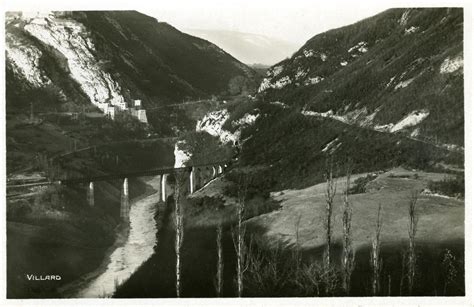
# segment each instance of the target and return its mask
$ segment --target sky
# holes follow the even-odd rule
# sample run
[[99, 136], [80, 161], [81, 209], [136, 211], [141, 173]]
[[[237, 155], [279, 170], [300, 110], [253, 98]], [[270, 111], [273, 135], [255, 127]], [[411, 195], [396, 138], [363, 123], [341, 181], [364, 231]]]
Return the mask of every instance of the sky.
[[346, 3], [341, 6], [341, 1], [325, 1], [324, 3], [304, 1], [268, 2], [264, 5], [256, 5], [249, 2], [218, 4], [205, 0], [199, 1], [199, 5], [179, 6], [170, 6], [139, 10], [143, 13], [154, 17], [170, 24], [181, 30], [196, 29], [227, 30], [264, 35], [301, 45], [313, 36], [324, 31], [353, 23], [376, 14], [391, 7], [382, 2], [365, 5], [359, 1], [352, 3]]
[[205, 0], [85, 0], [68, 1], [60, 0], [2, 0], [0, 6], [5, 10], [23, 10], [36, 11], [59, 10], [136, 10], [171, 24], [181, 30], [194, 29], [227, 30], [258, 34], [280, 39], [301, 45], [313, 36], [324, 31], [353, 23], [392, 7], [454, 6], [465, 4], [467, 0], [366, 0], [362, 1], [346, 0]]

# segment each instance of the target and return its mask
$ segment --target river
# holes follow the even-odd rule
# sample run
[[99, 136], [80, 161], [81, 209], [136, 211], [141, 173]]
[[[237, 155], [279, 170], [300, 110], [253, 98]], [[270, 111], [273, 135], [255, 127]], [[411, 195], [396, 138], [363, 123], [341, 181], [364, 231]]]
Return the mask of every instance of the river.
[[[156, 235], [157, 229], [155, 218], [155, 214], [157, 209], [157, 203], [159, 199], [159, 191], [150, 195], [132, 202], [130, 210], [130, 225], [128, 235], [124, 243], [116, 248], [110, 255], [108, 261], [108, 265], [104, 268], [98, 270], [102, 270], [99, 275], [86, 284], [75, 296], [82, 298], [89, 298], [110, 297], [114, 294], [116, 287], [124, 282], [153, 254], [157, 239]], [[151, 186], [159, 186], [161, 177], [157, 176], [144, 181]]]

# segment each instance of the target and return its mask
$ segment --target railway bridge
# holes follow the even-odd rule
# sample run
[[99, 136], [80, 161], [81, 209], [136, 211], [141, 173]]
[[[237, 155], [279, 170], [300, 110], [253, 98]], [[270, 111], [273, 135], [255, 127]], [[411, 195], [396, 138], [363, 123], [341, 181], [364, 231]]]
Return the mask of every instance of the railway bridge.
[[[33, 183], [19, 184], [7, 184], [7, 190], [11, 190], [34, 186], [59, 185], [66, 185], [83, 184], [87, 185], [87, 202], [90, 207], [95, 206], [95, 186], [97, 182], [119, 180], [121, 181], [121, 201], [120, 216], [124, 221], [128, 221], [130, 208], [129, 195], [129, 179], [147, 176], [160, 176], [160, 185], [156, 187], [159, 192], [159, 201], [164, 203], [173, 190], [172, 185], [177, 183], [183, 185], [187, 193], [191, 194], [224, 172], [230, 162], [228, 161], [218, 161], [211, 163], [191, 165], [178, 168], [168, 167], [157, 168], [146, 170], [121, 172], [110, 174], [83, 176], [78, 177], [52, 178], [46, 181], [41, 181]], [[168, 179], [172, 174], [175, 180], [170, 183]]]
[[190, 195], [224, 172], [225, 169], [228, 165], [229, 161], [219, 161], [214, 163], [200, 164], [178, 168], [159, 168], [147, 170], [102, 175], [78, 177], [74, 178], [60, 179], [53, 181], [52, 183], [61, 185], [84, 184], [88, 184], [87, 195], [87, 201], [90, 207], [95, 205], [95, 197], [94, 186], [98, 181], [122, 180], [121, 195], [121, 202], [120, 215], [123, 220], [128, 220], [130, 208], [129, 195], [129, 179], [132, 178], [147, 176], [160, 176], [160, 184], [157, 188], [159, 192], [159, 201], [165, 202], [170, 192], [170, 188], [168, 184], [168, 179], [170, 175], [174, 175], [175, 179], [173, 184], [183, 184], [187, 185], [187, 191]]

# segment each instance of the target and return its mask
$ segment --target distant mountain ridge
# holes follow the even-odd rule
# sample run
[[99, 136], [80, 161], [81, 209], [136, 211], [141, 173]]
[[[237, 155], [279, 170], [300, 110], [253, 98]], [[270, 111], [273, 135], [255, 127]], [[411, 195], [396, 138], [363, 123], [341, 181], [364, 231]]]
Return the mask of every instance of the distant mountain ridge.
[[292, 55], [297, 50], [298, 45], [294, 43], [270, 37], [263, 35], [233, 31], [198, 29], [184, 29], [185, 32], [207, 40], [217, 45], [244, 63], [249, 65], [254, 64], [272, 65]]

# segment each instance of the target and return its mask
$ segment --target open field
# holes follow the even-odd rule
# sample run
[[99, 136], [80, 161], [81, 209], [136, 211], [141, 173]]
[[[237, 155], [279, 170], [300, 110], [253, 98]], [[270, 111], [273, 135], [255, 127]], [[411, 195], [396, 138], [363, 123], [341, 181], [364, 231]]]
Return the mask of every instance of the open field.
[[[382, 204], [382, 227], [381, 239], [383, 243], [394, 243], [408, 240], [408, 206], [412, 191], [420, 191], [426, 188], [430, 180], [439, 181], [445, 178], [445, 174], [406, 170], [398, 168], [381, 174], [373, 181], [368, 184], [366, 193], [350, 195], [349, 199], [353, 208], [352, 228], [355, 249], [370, 244], [374, 235], [378, 204]], [[288, 245], [296, 244], [296, 230], [299, 218], [299, 245], [305, 249], [320, 247], [325, 243], [323, 220], [325, 216], [325, 195], [326, 183], [322, 183], [300, 190], [286, 190], [272, 193], [273, 199], [280, 201], [281, 209], [276, 211], [253, 218], [247, 223], [262, 229], [265, 241], [274, 244], [282, 243]], [[436, 242], [464, 240], [464, 201], [451, 198], [423, 194], [418, 197], [417, 212], [419, 219], [417, 237], [417, 241]], [[337, 193], [335, 198], [333, 227], [335, 242], [341, 241], [342, 232], [342, 193], [344, 189], [344, 178], [337, 178]], [[353, 175], [352, 180], [363, 175]]]

